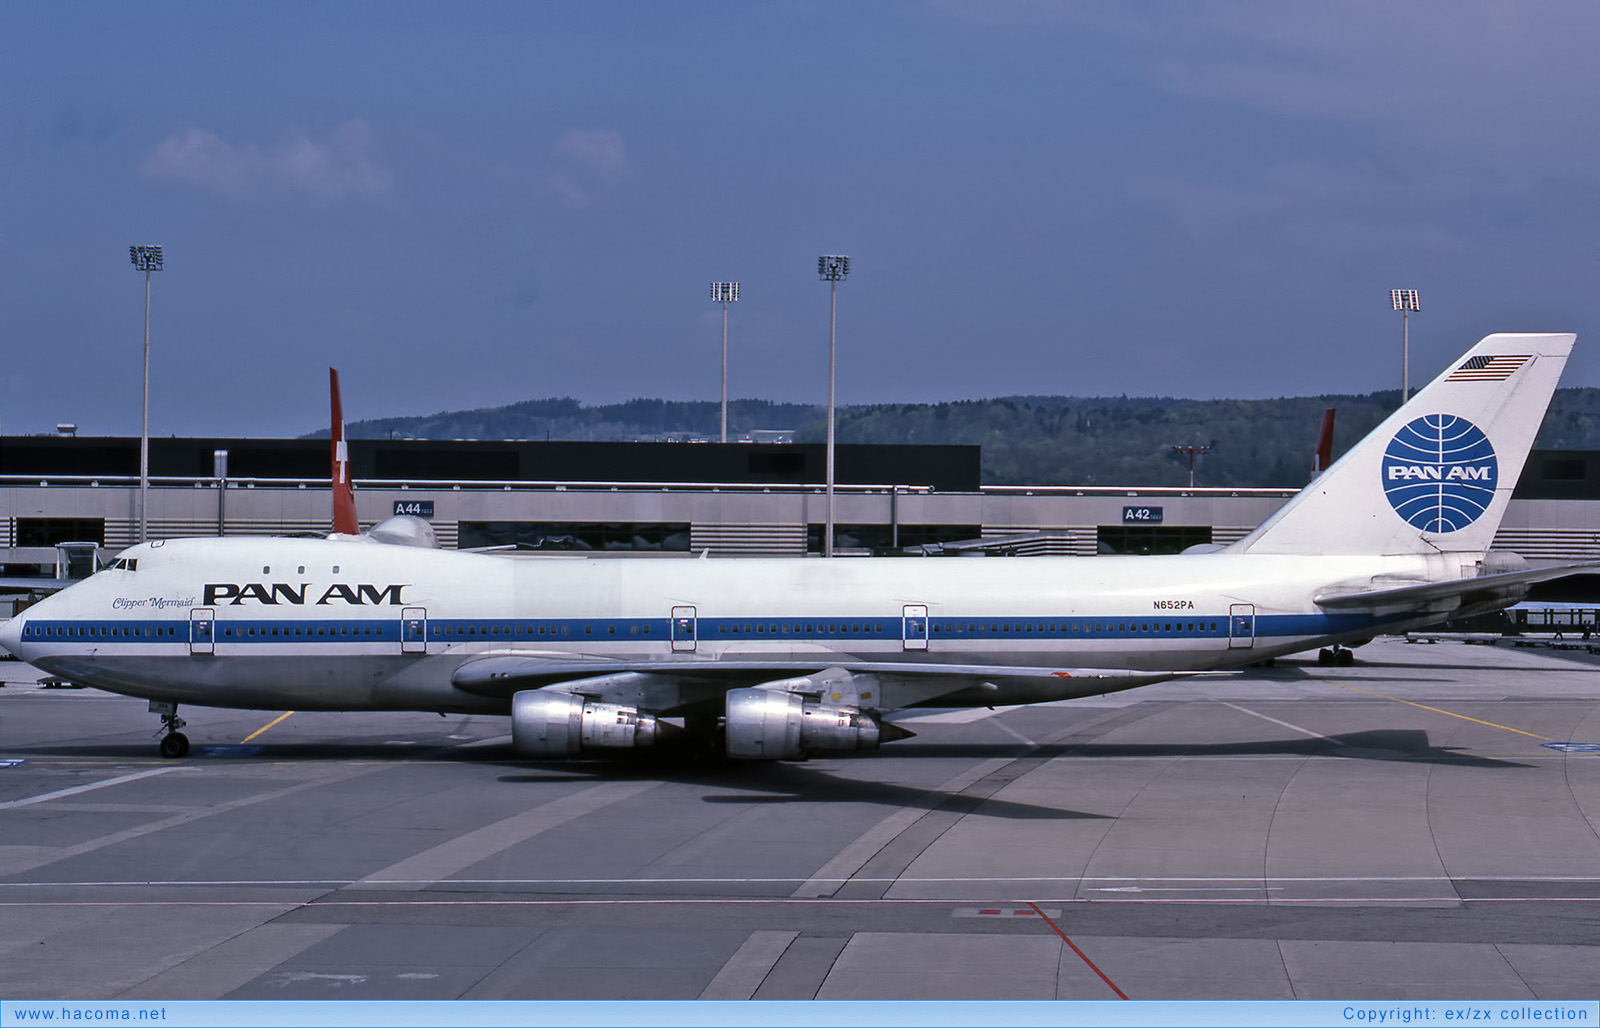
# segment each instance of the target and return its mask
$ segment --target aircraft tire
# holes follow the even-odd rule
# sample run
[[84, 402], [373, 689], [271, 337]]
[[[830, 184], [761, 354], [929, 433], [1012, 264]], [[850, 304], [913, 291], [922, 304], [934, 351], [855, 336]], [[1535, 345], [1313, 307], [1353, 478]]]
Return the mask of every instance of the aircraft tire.
[[1329, 666], [1335, 664], [1335, 655], [1330, 649], [1324, 648], [1319, 651], [1318, 656], [1318, 661], [1319, 665]]
[[1342, 649], [1335, 652], [1334, 657], [1334, 661], [1337, 666], [1346, 667], [1353, 666], [1354, 660], [1354, 655], [1352, 651], [1347, 649]]
[[160, 741], [159, 748], [161, 756], [168, 759], [179, 759], [185, 757], [189, 751], [189, 741], [185, 735], [179, 732], [173, 732], [163, 737]]

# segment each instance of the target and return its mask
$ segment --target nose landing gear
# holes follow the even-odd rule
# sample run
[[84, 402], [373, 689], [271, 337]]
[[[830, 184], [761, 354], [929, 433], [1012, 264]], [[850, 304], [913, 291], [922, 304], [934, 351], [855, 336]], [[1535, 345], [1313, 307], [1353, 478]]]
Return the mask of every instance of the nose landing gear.
[[187, 755], [190, 747], [189, 740], [180, 730], [187, 723], [177, 715], [177, 704], [160, 701], [150, 701], [149, 712], [161, 714], [162, 727], [157, 734], [164, 733], [159, 743], [159, 750], [161, 757], [169, 759], [179, 759]]

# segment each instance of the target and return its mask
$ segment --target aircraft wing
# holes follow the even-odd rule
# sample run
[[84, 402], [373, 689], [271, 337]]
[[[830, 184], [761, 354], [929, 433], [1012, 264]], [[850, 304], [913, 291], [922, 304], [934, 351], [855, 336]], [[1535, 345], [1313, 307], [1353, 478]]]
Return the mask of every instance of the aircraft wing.
[[1600, 568], [1599, 560], [1550, 567], [1492, 574], [1455, 580], [1349, 592], [1332, 592], [1316, 595], [1314, 602], [1324, 609], [1336, 611], [1423, 608], [1442, 600], [1483, 593], [1508, 592], [1520, 587]]
[[700, 657], [652, 661], [574, 660], [566, 656], [488, 655], [468, 661], [452, 673], [453, 686], [478, 695], [507, 696], [525, 690], [559, 686], [615, 675], [656, 675], [703, 683], [719, 693], [726, 688], [748, 687], [831, 670], [888, 676], [912, 687], [919, 703], [994, 680], [1081, 680], [1105, 687], [1076, 690], [1089, 695], [1203, 672], [968, 664], [941, 664], [907, 661], [866, 661], [819, 653], [813, 659], [805, 656], [781, 660], [711, 659]]

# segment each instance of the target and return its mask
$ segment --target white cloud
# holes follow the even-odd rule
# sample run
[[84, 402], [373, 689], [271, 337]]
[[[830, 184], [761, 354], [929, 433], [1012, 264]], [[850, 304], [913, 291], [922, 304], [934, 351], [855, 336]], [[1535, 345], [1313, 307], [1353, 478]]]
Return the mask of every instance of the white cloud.
[[1522, 175], [1532, 169], [1577, 179], [1589, 174], [1600, 139], [1600, 63], [1593, 61], [1593, 41], [1600, 32], [1600, 6], [1586, 0], [1508, 3], [1503, 0], [1341, 0], [1331, 3], [1220, 0], [1141, 3], [1037, 0], [933, 0], [929, 9], [946, 18], [1007, 30], [1104, 37], [1116, 61], [1128, 60], [1151, 84], [1167, 93], [1248, 108], [1291, 119], [1363, 127], [1414, 148], [1437, 164], [1466, 160], [1465, 175]]
[[574, 130], [564, 134], [555, 144], [556, 152], [576, 167], [606, 178], [615, 178], [624, 173], [627, 167], [626, 145], [620, 134], [613, 131], [582, 131]]
[[552, 148], [564, 167], [551, 178], [552, 189], [567, 208], [580, 211], [590, 209], [601, 196], [622, 180], [630, 169], [626, 145], [620, 133], [606, 130], [571, 130], [559, 137]]
[[1166, 23], [1122, 24], [1120, 34], [1150, 46], [1152, 79], [1171, 92], [1238, 104], [1288, 116], [1374, 125], [1393, 135], [1448, 151], [1489, 155], [1512, 161], [1551, 160], [1589, 152], [1600, 121], [1600, 76], [1587, 50], [1600, 24], [1600, 7], [1574, 3], [1524, 4], [1455, 0], [1451, 3], [1227, 4], [1164, 10]]
[[274, 194], [298, 194], [324, 199], [379, 196], [389, 188], [392, 178], [374, 159], [375, 137], [369, 124], [353, 120], [333, 131], [323, 142], [298, 133], [273, 146], [231, 142], [198, 127], [191, 127], [164, 140], [145, 161], [144, 174], [149, 180], [205, 189], [236, 199], [255, 199]]

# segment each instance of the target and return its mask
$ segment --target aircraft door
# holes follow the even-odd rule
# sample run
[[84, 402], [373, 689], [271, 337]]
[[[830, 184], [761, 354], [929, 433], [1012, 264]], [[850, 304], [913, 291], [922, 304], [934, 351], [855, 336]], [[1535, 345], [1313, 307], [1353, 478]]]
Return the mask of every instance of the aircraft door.
[[402, 612], [401, 633], [401, 653], [426, 653], [426, 628], [427, 620], [425, 608], [415, 607], [405, 607]]
[[927, 650], [929, 646], [928, 631], [928, 607], [924, 605], [909, 605], [903, 605], [902, 631], [903, 649], [907, 651], [918, 650]]
[[213, 655], [215, 631], [214, 608], [194, 608], [189, 611], [189, 650], [192, 655]]
[[1252, 648], [1255, 640], [1255, 608], [1253, 604], [1234, 604], [1230, 607], [1229, 630], [1229, 648]]
[[671, 650], [675, 652], [695, 652], [697, 644], [697, 622], [696, 607], [688, 605], [672, 606], [670, 628]]

